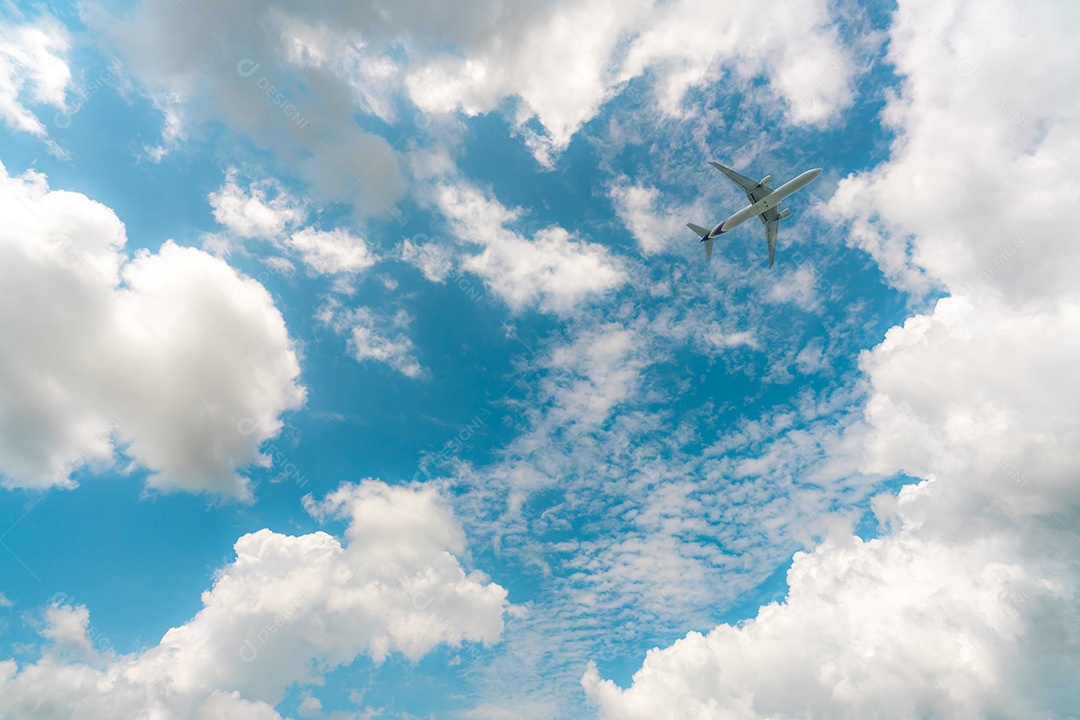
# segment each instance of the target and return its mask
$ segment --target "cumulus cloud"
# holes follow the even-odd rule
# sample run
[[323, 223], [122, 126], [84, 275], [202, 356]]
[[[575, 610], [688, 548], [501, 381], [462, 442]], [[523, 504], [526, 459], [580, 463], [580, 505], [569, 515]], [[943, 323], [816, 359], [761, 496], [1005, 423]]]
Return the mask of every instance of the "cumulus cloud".
[[44, 16], [36, 21], [22, 24], [0, 21], [0, 117], [10, 127], [40, 136], [48, 134], [46, 128], [28, 105], [47, 105], [61, 112], [66, 109], [65, 97], [72, 78], [66, 55], [71, 45], [67, 31], [51, 17]]
[[[947, 8], [920, 2], [907, 3], [894, 20], [889, 57], [906, 76], [902, 88], [886, 108], [886, 116], [901, 132], [888, 163], [842, 182], [829, 208], [851, 224], [853, 241], [868, 250], [896, 283], [915, 291], [930, 285], [944, 286], [952, 295], [888, 333], [884, 341], [860, 362], [875, 388], [865, 411], [872, 427], [869, 462], [919, 475], [975, 476], [994, 483], [992, 488], [954, 481], [945, 486], [975, 496], [1009, 514], [1042, 514], [1034, 495], [1061, 510], [1076, 503], [1064, 480], [1078, 464], [1076, 415], [1061, 400], [1074, 392], [1072, 374], [1064, 371], [1079, 355], [1074, 335], [1065, 329], [1076, 321], [1078, 298], [1074, 280], [1080, 259], [1067, 214], [1055, 210], [1080, 194], [1073, 170], [1080, 146], [1074, 139], [1080, 127], [1080, 106], [1059, 96], [1058, 82], [1080, 81], [1080, 71], [1071, 65], [1047, 83], [1042, 80], [1050, 62], [1068, 49], [1080, 18], [1063, 4], [1050, 5], [1030, 17], [1014, 2], [998, 0], [991, 8], [966, 2]], [[940, 199], [948, 186], [956, 193], [945, 212]], [[1016, 43], [986, 43], [987, 37], [1014, 37]], [[850, 193], [865, 190], [857, 208]]]
[[45, 609], [44, 617], [45, 625], [39, 634], [51, 642], [54, 650], [74, 650], [81, 656], [90, 655], [93, 647], [89, 634], [89, 611], [83, 606], [74, 606], [59, 604], [54, 604]]
[[[1069, 210], [1080, 200], [1080, 143], [1077, 138], [1080, 114], [1074, 94], [1065, 90], [1080, 81], [1080, 68], [1065, 62], [1077, 25], [1076, 14], [1056, 3], [1029, 14], [1020, 6], [1001, 0], [992, 4], [994, 11], [966, 2], [940, 7], [918, 2], [905, 5], [892, 26], [889, 58], [906, 78], [899, 94], [888, 103], [883, 119], [898, 132], [889, 162], [843, 180], [827, 207], [834, 218], [851, 223], [850, 241], [871, 254], [894, 284], [916, 292], [938, 284], [954, 294], [1000, 294], [1015, 303], [1051, 299], [1072, 289], [1080, 266], [1080, 247], [1066, 240], [1075, 233]], [[1006, 38], [1009, 42], [986, 42], [987, 38]]]
[[841, 531], [811, 553], [798, 553], [788, 577], [789, 595], [739, 626], [724, 625], [650, 652], [630, 687], [622, 690], [590, 667], [581, 682], [604, 718], [927, 717], [1073, 717], [1076, 706], [1075, 677], [1080, 666], [1078, 562], [1080, 499], [1074, 479], [1080, 470], [1080, 425], [1068, 400], [1079, 392], [1070, 370], [1080, 359], [1073, 327], [1078, 320], [1075, 235], [1059, 208], [1079, 191], [1070, 175], [1079, 115], [1074, 98], [1062, 98], [1059, 83], [1076, 82], [1074, 66], [1045, 81], [1047, 71], [1069, 52], [1079, 16], [1063, 3], [1047, 5], [1032, 15], [1016, 2], [936, 4], [914, 0], [902, 3], [892, 21], [889, 57], [905, 79], [883, 114], [898, 133], [888, 162], [843, 181], [828, 206], [833, 218], [850, 224], [852, 242], [868, 251], [895, 285], [918, 294], [942, 286], [952, 294], [890, 332], [859, 360], [867, 385], [864, 443], [850, 452], [868, 472], [913, 475], [923, 480], [874, 501], [884, 534], [868, 542]]
[[534, 306], [547, 312], [566, 313], [586, 301], [588, 297], [616, 288], [627, 279], [621, 262], [602, 245], [576, 239], [560, 226], [548, 226], [536, 232], [531, 240], [506, 227], [523, 216], [521, 209], [509, 209], [475, 187], [459, 182], [439, 185], [435, 190], [435, 204], [447, 219], [453, 232], [462, 240], [481, 246], [483, 252], [462, 259], [462, 268], [481, 276], [489, 288], [515, 311]]
[[[932, 314], [916, 316], [889, 332], [884, 342], [860, 362], [875, 389], [866, 406], [866, 416], [874, 432], [869, 436], [867, 461], [874, 469], [903, 472], [917, 477], [952, 477], [919, 523], [943, 535], [950, 528], [958, 538], [1010, 518], [1021, 523], [1018, 534], [1030, 518], [1058, 513], [1062, 518], [1075, 518], [1080, 500], [1074, 480], [1080, 469], [1080, 429], [1073, 406], [1062, 400], [1080, 394], [1080, 383], [1070, 369], [1080, 362], [1080, 343], [1071, 329], [1080, 321], [1080, 305], [1075, 298], [1061, 303], [1055, 311], [1037, 314], [1019, 313], [994, 302], [975, 307], [962, 297], [939, 300]], [[958, 525], [955, 517], [970, 518]]]
[[343, 542], [323, 531], [294, 537], [264, 529], [237, 539], [235, 560], [216, 571], [213, 587], [202, 594], [202, 609], [183, 625], [169, 630], [155, 647], [125, 655], [101, 655], [86, 661], [73, 661], [52, 651], [60, 641], [88, 650], [86, 607], [57, 605], [47, 609], [44, 636], [52, 641], [39, 661], [21, 666], [13, 660], [0, 662], [0, 713], [14, 717], [71, 717], [102, 718], [183, 715], [204, 718], [251, 718], [281, 720], [274, 707], [293, 684], [318, 684], [323, 674], [364, 654], [379, 662], [396, 652], [415, 662], [439, 645], [459, 646], [464, 642], [494, 644], [502, 633], [507, 592], [478, 571], [466, 572], [457, 558], [467, 549], [463, 532], [434, 489], [391, 487], [373, 479], [343, 486], [320, 501], [306, 497], [305, 506], [318, 518], [341, 518], [350, 522]]
[[[1002, 562], [999, 537], [959, 547], [923, 541], [906, 532], [889, 538], [864, 542], [851, 537], [825, 543], [810, 554], [798, 553], [788, 576], [790, 589], [786, 602], [762, 607], [756, 618], [736, 627], [723, 625], [704, 635], [694, 632], [667, 648], [651, 650], [628, 691], [602, 679], [592, 665], [581, 682], [605, 718], [636, 719], [655, 718], [706, 719], [826, 717], [839, 718], [914, 717], [1066, 717], [1074, 705], [1060, 694], [1062, 680], [1076, 673], [1080, 636], [1065, 629], [1052, 644], [1042, 640], [1068, 623], [1075, 600], [1075, 584], [1040, 578], [1016, 563]], [[1041, 676], [1043, 668], [1062, 662], [1059, 672]]]
[[147, 485], [157, 489], [203, 491], [247, 498], [251, 491], [241, 468], [262, 462], [258, 446], [281, 430], [281, 413], [301, 406], [306, 394], [298, 384], [299, 366], [283, 321], [265, 288], [206, 253], [167, 242], [157, 253], [141, 251], [129, 259], [124, 255], [125, 227], [111, 210], [78, 193], [49, 190], [45, 176], [32, 172], [12, 178], [0, 167], [0, 205], [6, 221], [0, 232], [0, 283], [5, 289], [0, 305], [0, 331], [6, 340], [0, 350], [0, 472], [7, 487], [73, 487], [72, 473], [83, 465], [103, 470], [116, 462], [118, 451], [151, 472]]

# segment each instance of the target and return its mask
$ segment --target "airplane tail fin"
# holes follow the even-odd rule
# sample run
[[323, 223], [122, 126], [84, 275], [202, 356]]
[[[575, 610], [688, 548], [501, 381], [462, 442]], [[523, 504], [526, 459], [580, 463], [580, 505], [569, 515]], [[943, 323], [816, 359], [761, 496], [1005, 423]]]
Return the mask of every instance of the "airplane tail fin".
[[688, 222], [687, 227], [700, 237], [701, 241], [703, 241], [705, 245], [706, 257], [707, 262], [711, 259], [714, 243], [714, 239], [708, 238], [709, 230], [697, 225]]

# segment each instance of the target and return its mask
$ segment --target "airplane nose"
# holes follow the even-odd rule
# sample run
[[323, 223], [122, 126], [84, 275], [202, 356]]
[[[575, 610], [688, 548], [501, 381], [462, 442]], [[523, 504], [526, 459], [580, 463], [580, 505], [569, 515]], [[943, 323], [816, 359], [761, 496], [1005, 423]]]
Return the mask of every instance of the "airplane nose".
[[822, 173], [823, 169], [821, 168], [817, 168], [809, 171], [810, 175], [810, 180], [814, 180]]

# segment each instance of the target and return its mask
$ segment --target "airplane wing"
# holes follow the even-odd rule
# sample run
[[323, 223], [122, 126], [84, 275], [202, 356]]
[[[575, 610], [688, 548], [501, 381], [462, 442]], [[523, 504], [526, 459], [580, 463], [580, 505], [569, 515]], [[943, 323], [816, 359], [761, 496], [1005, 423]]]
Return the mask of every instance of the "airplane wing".
[[769, 258], [769, 267], [773, 267], [779, 222], [779, 212], [775, 207], [761, 214], [761, 219], [765, 227]]
[[773, 192], [773, 191], [765, 186], [713, 161], [709, 161], [708, 163], [729, 178], [743, 190], [751, 204], [755, 203]]

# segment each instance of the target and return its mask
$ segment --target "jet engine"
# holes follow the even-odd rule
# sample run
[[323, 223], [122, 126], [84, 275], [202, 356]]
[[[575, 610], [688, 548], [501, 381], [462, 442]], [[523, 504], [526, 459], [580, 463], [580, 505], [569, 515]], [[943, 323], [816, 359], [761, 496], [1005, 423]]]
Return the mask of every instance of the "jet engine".
[[792, 215], [792, 211], [789, 209], [784, 209], [778, 215], [779, 219], [784, 219], [788, 218]]
[[760, 182], [760, 185], [768, 187], [772, 181], [772, 178], [770, 174], [769, 176], [765, 176]]

